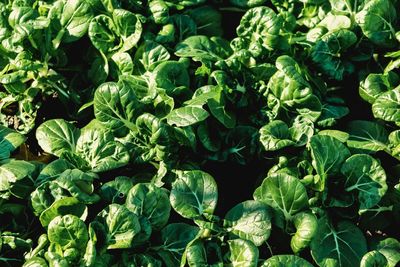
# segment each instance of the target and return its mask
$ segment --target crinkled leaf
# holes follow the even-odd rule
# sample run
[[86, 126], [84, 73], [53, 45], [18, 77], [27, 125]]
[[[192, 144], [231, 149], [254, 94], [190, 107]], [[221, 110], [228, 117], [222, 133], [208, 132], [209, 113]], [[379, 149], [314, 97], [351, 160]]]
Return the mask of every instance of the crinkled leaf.
[[389, 238], [384, 239], [373, 243], [371, 247], [385, 256], [388, 262], [387, 266], [389, 267], [393, 267], [397, 266], [400, 261], [400, 242], [394, 238], [389, 237]]
[[376, 250], [372, 250], [374, 251], [370, 251], [363, 256], [360, 265], [360, 267], [383, 266], [388, 266], [388, 262], [386, 258], [383, 254]]
[[95, 220], [101, 223], [105, 228], [106, 239], [105, 241], [107, 249], [116, 249], [129, 248], [132, 246], [132, 242], [135, 236], [139, 233], [141, 229], [139, 221], [138, 216], [129, 210], [124, 206], [117, 204], [111, 204], [101, 211], [97, 216]]
[[129, 191], [134, 185], [134, 180], [128, 177], [122, 176], [118, 176], [113, 180], [103, 184], [100, 189], [100, 190], [99, 194], [103, 202], [104, 201], [105, 201], [110, 204], [113, 203], [121, 204], [125, 203], [126, 198]]
[[157, 187], [154, 184], [140, 183], [132, 187], [128, 193], [125, 205], [129, 210], [133, 212], [139, 216], [144, 216], [149, 220], [151, 225], [154, 230], [158, 230], [165, 226], [168, 221], [170, 213], [171, 206], [169, 200], [168, 192], [166, 189]]
[[97, 120], [98, 120], [116, 132], [124, 133], [126, 134], [127, 130], [135, 130], [134, 122], [139, 115], [141, 110], [133, 88], [125, 83], [125, 86], [121, 86], [114, 82], [108, 82], [100, 85], [96, 90], [94, 96], [94, 112]]
[[360, 82], [359, 91], [359, 93], [362, 99], [363, 99], [371, 104], [373, 104], [377, 97], [381, 94], [389, 90], [391, 86], [390, 81], [390, 75], [386, 74], [384, 74], [370, 73], [364, 80]]
[[167, 119], [168, 124], [173, 125], [180, 127], [190, 126], [191, 125], [202, 121], [209, 117], [209, 113], [201, 107], [195, 106], [186, 106], [184, 107], [178, 108], [173, 110], [173, 111], [168, 114]]
[[229, 258], [228, 262], [234, 267], [256, 267], [258, 262], [258, 258], [259, 252], [257, 247], [251, 242], [247, 240], [239, 239], [235, 239], [231, 240], [228, 240], [229, 252]]
[[372, 109], [374, 117], [380, 119], [391, 122], [400, 123], [400, 88], [395, 88], [395, 89], [385, 92], [379, 95], [373, 104]]
[[160, 44], [151, 40], [145, 40], [143, 44], [140, 46], [135, 54], [134, 61], [136, 66], [141, 69], [142, 73], [146, 71], [151, 71], [160, 63], [166, 61], [170, 59], [170, 54], [166, 48]]
[[291, 239], [291, 243], [290, 241], [291, 248], [294, 253], [298, 253], [299, 252], [310, 245], [312, 239], [315, 235], [318, 227], [317, 218], [314, 214], [306, 212], [300, 212], [295, 215], [293, 219], [293, 223], [296, 229], [295, 235]]
[[89, 238], [87, 228], [84, 222], [75, 215], [68, 214], [64, 216], [57, 216], [49, 223], [48, 228], [48, 238], [50, 242], [55, 243], [60, 245], [63, 250], [70, 249], [68, 248], [85, 249], [86, 245]]
[[271, 215], [269, 209], [267, 205], [259, 201], [248, 200], [238, 204], [227, 212], [224, 221], [224, 226], [228, 231], [237, 236], [243, 239], [249, 240], [253, 242], [256, 246], [262, 245], [269, 237], [271, 229]]
[[286, 123], [280, 120], [275, 120], [270, 122], [259, 130], [260, 132], [260, 140], [266, 151], [274, 151], [294, 144], [294, 141], [290, 140], [289, 129]]
[[29, 162], [20, 160], [12, 160], [0, 166], [0, 199], [3, 198], [8, 199], [12, 195], [18, 198], [24, 199], [34, 190], [33, 183], [36, 176], [36, 172], [37, 166]]
[[108, 131], [96, 123], [86, 125], [81, 131], [81, 135], [77, 142], [76, 153], [82, 157], [88, 164], [93, 172], [102, 172], [124, 166], [129, 162], [130, 157], [127, 150], [120, 142], [114, 141], [114, 136]]

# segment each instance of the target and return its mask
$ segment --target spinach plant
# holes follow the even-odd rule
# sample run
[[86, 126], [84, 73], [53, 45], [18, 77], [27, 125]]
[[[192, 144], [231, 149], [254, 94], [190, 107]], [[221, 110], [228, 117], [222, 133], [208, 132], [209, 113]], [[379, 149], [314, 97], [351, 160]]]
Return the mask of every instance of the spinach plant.
[[396, 0], [270, 0], [231, 0], [227, 1], [181, 0], [7, 0], [0, 3], [0, 266], [235, 266], [239, 267], [294, 266], [397, 266], [400, 262], [400, 184], [399, 175], [400, 143], [400, 2]]

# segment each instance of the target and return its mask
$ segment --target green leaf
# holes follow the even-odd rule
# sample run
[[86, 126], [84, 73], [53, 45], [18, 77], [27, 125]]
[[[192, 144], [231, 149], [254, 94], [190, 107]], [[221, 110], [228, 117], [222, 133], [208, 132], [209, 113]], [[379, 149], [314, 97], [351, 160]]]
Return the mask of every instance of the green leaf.
[[58, 216], [63, 216], [69, 214], [74, 215], [78, 217], [84, 221], [87, 216], [88, 210], [86, 205], [79, 202], [79, 200], [73, 197], [68, 197], [57, 200], [51, 206], [42, 212], [39, 219], [43, 227], [47, 227], [52, 220]]
[[36, 175], [36, 170], [37, 166], [29, 162], [20, 160], [12, 160], [0, 166], [0, 199], [3, 198], [8, 199], [12, 195], [16, 197], [21, 199], [25, 199], [34, 189], [33, 184], [34, 179]]
[[[76, 198], [81, 202], [85, 204], [92, 204], [96, 202], [100, 199], [98, 195], [94, 194], [94, 188], [93, 183], [98, 177], [96, 174], [88, 172], [86, 173], [78, 169], [69, 169], [61, 173], [59, 177], [50, 183], [50, 188], [57, 191], [61, 190], [63, 193], [68, 192], [72, 196]], [[52, 194], [55, 195], [55, 193]]]
[[111, 72], [112, 77], [118, 78], [121, 75], [129, 75], [133, 73], [134, 67], [133, 61], [130, 55], [126, 52], [118, 52], [114, 54], [113, 54], [111, 58], [112, 59], [110, 67], [111, 67], [112, 73]]
[[393, 267], [397, 266], [400, 261], [400, 242], [394, 238], [389, 237], [389, 238], [384, 239], [373, 243], [371, 247], [385, 256], [388, 262], [387, 267]]
[[145, 40], [141, 46], [137, 50], [134, 57], [134, 61], [136, 66], [143, 73], [146, 71], [151, 71], [159, 64], [170, 59], [170, 54], [166, 48], [160, 44], [151, 40]]
[[337, 174], [340, 170], [342, 164], [350, 155], [349, 150], [337, 139], [333, 137], [326, 135], [316, 135], [311, 138], [309, 145], [311, 153], [312, 160], [312, 164], [318, 175], [320, 180], [316, 182], [315, 188], [319, 191], [323, 191], [325, 187], [326, 180], [329, 175], [333, 175]]
[[260, 187], [256, 189], [253, 195], [254, 199], [260, 201], [264, 202], [283, 214], [286, 220], [291, 220], [294, 215], [308, 207], [308, 199], [307, 192], [305, 186], [301, 183], [299, 179], [288, 174], [284, 173], [273, 173], [266, 177]]
[[122, 39], [120, 45], [119, 52], [123, 52], [127, 51], [131, 49], [136, 45], [139, 40], [141, 36], [142, 30], [142, 25], [140, 21], [137, 16], [133, 13], [127, 10], [121, 9], [113, 9], [112, 17], [118, 36]]
[[105, 228], [106, 239], [105, 242], [107, 249], [119, 249], [128, 248], [132, 247], [132, 242], [135, 236], [139, 233], [141, 229], [139, 221], [138, 216], [129, 210], [124, 206], [117, 204], [111, 204], [104, 209], [96, 216], [95, 220], [101, 223]]
[[390, 90], [391, 86], [390, 79], [390, 75], [388, 74], [382, 74], [370, 73], [364, 80], [360, 82], [359, 91], [359, 93], [362, 99], [363, 99], [371, 104], [373, 104], [379, 95], [389, 90]]
[[66, 151], [74, 152], [75, 151], [77, 139], [78, 139], [80, 134], [79, 130], [72, 124], [62, 119], [53, 119], [43, 122], [38, 128], [36, 132], [36, 138], [41, 148], [46, 152], [60, 157], [63, 152]]
[[380, 119], [391, 122], [400, 123], [400, 88], [395, 88], [395, 89], [385, 92], [379, 95], [376, 100], [372, 105], [372, 109], [374, 117]]
[[149, 221], [151, 225], [154, 230], [159, 230], [166, 225], [168, 221], [170, 213], [171, 207], [169, 200], [168, 192], [166, 189], [157, 187], [155, 185], [146, 183], [140, 183], [132, 187], [128, 193], [125, 205], [129, 210], [133, 212], [137, 215], [146, 217]]
[[296, 267], [312, 267], [313, 265], [304, 259], [298, 256], [294, 255], [276, 255], [269, 258], [263, 262], [260, 266], [261, 267], [283, 267], [287, 266]]
[[223, 59], [218, 53], [218, 49], [216, 44], [210, 40], [207, 36], [197, 35], [195, 36], [191, 36], [186, 39], [182, 42], [177, 45], [176, 48], [175, 55], [182, 57], [189, 57], [193, 58], [193, 60], [202, 62], [206, 63], [211, 62], [215, 62]]
[[48, 267], [48, 265], [45, 259], [38, 257], [34, 257], [28, 260], [24, 263], [23, 267]]
[[208, 264], [207, 254], [205, 245], [203, 240], [199, 239], [200, 238], [195, 238], [195, 239], [188, 243], [188, 244], [184, 252], [180, 266], [181, 267], [185, 266], [186, 262], [187, 261], [188, 266], [207, 266]]
[[377, 160], [370, 156], [363, 154], [355, 154], [347, 159], [343, 164], [341, 171], [346, 177], [345, 184], [345, 189], [348, 193], [354, 191], [358, 198], [360, 206], [360, 210], [371, 208], [377, 204], [378, 204], [382, 197], [387, 192], [386, 175], [385, 171]]
[[183, 171], [178, 173], [178, 178], [173, 182], [170, 197], [171, 206], [172, 206], [174, 210], [182, 216], [189, 219], [195, 219], [207, 214], [213, 214], [217, 203], [218, 196], [217, 185], [213, 177], [207, 173], [202, 171], [194, 170], [192, 171]]
[[195, 106], [186, 106], [184, 107], [178, 108], [173, 110], [173, 111], [168, 114], [167, 119], [168, 124], [173, 125], [175, 124], [176, 126], [181, 127], [189, 126], [202, 121], [209, 117], [209, 113], [201, 107]]
[[220, 150], [221, 146], [221, 141], [215, 133], [215, 132], [210, 131], [209, 127], [207, 123], [203, 123], [205, 124], [200, 124], [198, 128], [197, 129], [197, 136], [202, 145], [208, 150], [214, 152], [216, 152]]
[[357, 23], [358, 23], [366, 37], [377, 46], [386, 47], [394, 47], [397, 43], [395, 35], [394, 25], [395, 25], [397, 19], [396, 8], [390, 0], [373, 0], [367, 2], [362, 10], [356, 14], [355, 18]]
[[129, 191], [134, 185], [134, 180], [128, 177], [123, 176], [119, 176], [115, 178], [115, 179], [103, 184], [100, 189], [99, 196], [100, 194], [101, 199], [109, 204], [114, 203], [121, 204], [125, 203], [126, 198]]
[[[236, 30], [238, 36], [249, 40], [253, 43], [261, 43], [262, 46], [269, 50], [272, 50], [279, 47], [279, 43], [280, 39], [279, 34], [281, 29], [283, 25], [283, 21], [281, 17], [277, 15], [271, 8], [264, 6], [249, 9], [242, 17], [239, 25]], [[249, 45], [258, 48], [256, 44], [252, 45]], [[258, 36], [264, 36], [264, 38], [258, 38]]]
[[8, 128], [1, 125], [0, 126], [0, 161], [7, 159], [10, 157], [10, 153], [12, 152], [25, 142], [26, 139], [25, 136], [13, 130]]
[[391, 150], [391, 154], [395, 157], [399, 157], [400, 155], [400, 130], [396, 130], [390, 133], [388, 138], [389, 140], [389, 145], [388, 145]]
[[[69, 43], [75, 41], [79, 39], [85, 35], [89, 26], [89, 23], [93, 16], [93, 13], [90, 5], [87, 1], [81, 0], [60, 0], [55, 2], [49, 12], [49, 17], [53, 19], [53, 20], [57, 19], [60, 25], [59, 24], [60, 29], [56, 29], [59, 31], [56, 37], [52, 41], [55, 49], [57, 49], [61, 41]], [[56, 22], [51, 25], [56, 25]]]
[[187, 9], [185, 13], [193, 19], [197, 26], [197, 34], [201, 35], [212, 36], [222, 36], [223, 32], [222, 25], [222, 16], [220, 12], [215, 8], [211, 6], [207, 5], [205, 6], [201, 6], [191, 9]]
[[226, 108], [226, 103], [225, 96], [222, 90], [219, 87], [220, 93], [215, 97], [208, 99], [207, 104], [209, 108], [212, 115], [221, 123], [227, 128], [234, 128], [236, 124], [236, 114]]
[[312, 59], [322, 70], [325, 74], [332, 78], [337, 80], [341, 80], [348, 75], [354, 72], [354, 67], [352, 63], [342, 56], [347, 50], [357, 42], [357, 38], [356, 34], [349, 30], [345, 29], [339, 29], [339, 30], [327, 33], [328, 34], [323, 35], [321, 39], [317, 41], [311, 52]]
[[349, 134], [346, 132], [338, 130], [332, 130], [328, 129], [330, 130], [323, 130], [318, 132], [318, 135], [325, 135], [330, 136], [338, 140], [343, 143], [345, 143], [349, 138]]
[[325, 216], [318, 221], [318, 229], [316, 234], [311, 243], [311, 254], [316, 263], [321, 266], [325, 266], [326, 261], [330, 259], [335, 261], [335, 265], [328, 265], [331, 266], [359, 266], [363, 256], [367, 251], [367, 247], [365, 238], [359, 228], [348, 221], [339, 221], [336, 226], [333, 226]]
[[371, 121], [366, 121], [356, 120], [350, 122], [347, 127], [347, 131], [349, 135], [347, 142], [348, 147], [359, 149], [366, 152], [372, 151], [373, 152], [379, 151], [387, 149], [388, 138], [388, 134], [385, 128], [381, 125], [375, 122]]
[[381, 266], [388, 266], [388, 262], [385, 256], [381, 253], [379, 251], [373, 250], [374, 251], [370, 251], [364, 255], [361, 261], [360, 266], [361, 267]]
[[119, 48], [114, 46], [119, 42], [118, 38], [116, 34], [117, 30], [115, 25], [111, 17], [106, 15], [102, 14], [93, 18], [90, 22], [88, 30], [88, 35], [94, 47], [101, 51], [102, 53], [107, 54], [114, 52]]
[[227, 230], [229, 232], [243, 239], [249, 240], [253, 242], [256, 246], [260, 246], [269, 238], [271, 229], [271, 215], [269, 211], [269, 207], [260, 201], [248, 200], [238, 204], [227, 212], [224, 221], [224, 226]]
[[76, 154], [78, 155], [87, 162], [93, 172], [102, 172], [124, 166], [129, 162], [130, 158], [127, 150], [120, 142], [114, 141], [114, 136], [97, 122], [93, 121], [93, 123], [85, 126], [81, 131], [81, 135], [77, 141], [76, 150]]
[[315, 235], [318, 227], [317, 218], [314, 214], [306, 212], [301, 212], [294, 215], [293, 222], [296, 229], [296, 233], [292, 238], [290, 244], [293, 252], [298, 253], [302, 250], [310, 245], [312, 239]]
[[40, 185], [45, 182], [47, 181], [51, 181], [55, 179], [62, 173], [66, 170], [68, 169], [72, 169], [73, 167], [74, 166], [67, 161], [63, 159], [58, 159], [51, 162], [45, 166], [44, 167], [39, 174], [35, 182], [36, 185]]
[[64, 251], [71, 248], [81, 249], [85, 248], [89, 238], [87, 228], [84, 222], [75, 215], [68, 214], [64, 216], [57, 216], [49, 223], [48, 228], [48, 238], [50, 242], [60, 245]]
[[290, 139], [289, 129], [286, 123], [280, 120], [275, 120], [270, 122], [259, 130], [260, 134], [260, 140], [266, 151], [273, 151], [278, 150], [285, 147], [293, 145], [295, 142]]
[[134, 88], [130, 87], [128, 83], [124, 83], [125, 86], [121, 86], [114, 82], [108, 82], [100, 85], [96, 90], [94, 96], [94, 112], [97, 120], [115, 132], [125, 135], [129, 129], [135, 131], [136, 129], [134, 122], [141, 113], [141, 105], [138, 101], [134, 92]]
[[246, 240], [238, 239], [230, 240], [227, 241], [229, 248], [229, 263], [233, 267], [256, 267], [258, 263], [258, 258], [259, 252], [257, 247], [251, 242]]
[[165, 61], [157, 65], [153, 71], [155, 85], [159, 88], [164, 89], [169, 96], [178, 96], [181, 92], [185, 92], [189, 88], [190, 82], [189, 74], [187, 68], [183, 63], [176, 61]]
[[199, 231], [199, 228], [194, 226], [183, 223], [171, 223], [161, 230], [161, 244], [160, 249], [156, 252], [163, 260], [167, 267], [180, 266], [181, 259], [186, 247], [197, 235]]

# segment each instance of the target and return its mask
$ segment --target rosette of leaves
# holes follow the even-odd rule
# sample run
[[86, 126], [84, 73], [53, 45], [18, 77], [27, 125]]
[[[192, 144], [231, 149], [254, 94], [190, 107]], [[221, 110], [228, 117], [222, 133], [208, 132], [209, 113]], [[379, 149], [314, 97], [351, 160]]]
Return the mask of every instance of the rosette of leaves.
[[126, 149], [120, 142], [116, 141], [112, 133], [105, 128], [98, 122], [94, 120], [83, 128], [81, 129], [76, 128], [73, 124], [62, 119], [49, 120], [40, 125], [36, 133], [39, 144], [45, 152], [49, 153], [64, 159], [70, 163], [75, 167], [84, 171], [89, 170], [96, 172], [102, 172], [126, 165], [129, 161], [129, 155]]

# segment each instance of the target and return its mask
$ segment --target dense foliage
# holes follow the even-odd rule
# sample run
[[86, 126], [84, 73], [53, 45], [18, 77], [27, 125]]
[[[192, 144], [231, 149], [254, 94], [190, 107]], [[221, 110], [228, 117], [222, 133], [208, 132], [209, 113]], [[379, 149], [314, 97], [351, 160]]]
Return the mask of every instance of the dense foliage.
[[58, 266], [264, 266], [398, 266], [400, 257], [400, 1], [396, 0], [247, 0], [214, 1], [196, 0], [1, 0], [0, 9], [0, 266]]

